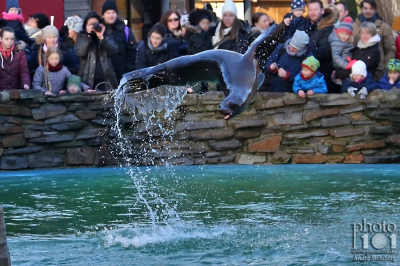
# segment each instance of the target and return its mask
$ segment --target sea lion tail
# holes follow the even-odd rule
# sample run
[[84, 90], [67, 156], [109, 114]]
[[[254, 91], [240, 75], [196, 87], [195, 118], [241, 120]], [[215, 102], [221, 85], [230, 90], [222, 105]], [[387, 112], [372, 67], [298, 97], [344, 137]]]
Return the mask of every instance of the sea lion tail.
[[253, 61], [255, 57], [255, 53], [258, 47], [269, 35], [273, 33], [276, 28], [276, 24], [274, 24], [263, 33], [258, 36], [251, 44], [248, 48], [248, 49], [244, 56], [245, 57], [250, 61]]

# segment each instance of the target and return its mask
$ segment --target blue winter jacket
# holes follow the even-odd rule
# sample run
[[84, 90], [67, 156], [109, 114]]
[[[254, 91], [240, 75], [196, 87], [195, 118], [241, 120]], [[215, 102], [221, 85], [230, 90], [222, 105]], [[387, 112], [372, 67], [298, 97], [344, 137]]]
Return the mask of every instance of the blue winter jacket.
[[390, 84], [389, 82], [389, 78], [387, 73], [380, 79], [379, 84], [381, 89], [386, 90], [390, 90], [394, 87], [397, 87], [395, 88], [400, 89], [400, 77], [394, 84]]
[[328, 92], [326, 83], [324, 79], [324, 75], [319, 72], [316, 72], [316, 73], [311, 79], [307, 80], [302, 79], [300, 72], [295, 78], [295, 80], [293, 86], [293, 90], [296, 94], [300, 90], [306, 91], [311, 90], [315, 93], [326, 93]]
[[284, 16], [284, 20], [286, 18], [292, 18], [290, 25], [285, 29], [284, 40], [286, 41], [292, 38], [296, 31], [297, 30], [303, 31], [307, 32], [307, 31], [310, 27], [311, 22], [307, 19], [303, 17], [298, 17], [300, 18], [295, 17], [292, 13], [288, 13]]
[[[267, 91], [274, 92], [292, 92], [292, 88], [296, 75], [300, 72], [301, 68], [301, 64], [303, 60], [312, 55], [308, 47], [305, 52], [299, 52], [293, 55], [289, 55], [287, 51], [290, 41], [289, 39], [285, 44], [280, 44], [268, 58], [266, 62], [267, 72], [267, 76], [270, 75], [271, 77], [271, 81], [270, 85], [267, 89]], [[287, 73], [286, 77], [282, 78], [278, 75], [277, 71], [271, 71], [270, 66], [273, 62], [277, 62], [278, 68], [283, 68]]]
[[346, 93], [348, 92], [348, 88], [351, 87], [358, 88], [356, 89], [360, 90], [364, 87], [366, 88], [369, 93], [375, 89], [379, 89], [380, 86], [379, 86], [378, 82], [375, 81], [371, 73], [369, 72], [368, 71], [367, 77], [359, 83], [352, 81], [351, 78], [348, 78], [343, 81], [342, 90], [341, 88], [341, 93]]

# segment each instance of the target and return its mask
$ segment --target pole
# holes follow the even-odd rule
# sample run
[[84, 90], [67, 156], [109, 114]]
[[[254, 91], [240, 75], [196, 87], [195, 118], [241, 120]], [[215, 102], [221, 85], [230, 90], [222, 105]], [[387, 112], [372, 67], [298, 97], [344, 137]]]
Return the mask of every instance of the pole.
[[6, 229], [4, 215], [4, 211], [2, 205], [0, 205], [0, 266], [11, 266], [11, 262], [10, 255], [7, 243], [6, 234]]
[[169, 0], [162, 0], [162, 7], [161, 5], [162, 14], [163, 14], [167, 11], [169, 10]]
[[251, 18], [252, 14], [251, 13], [251, 1], [249, 0], [244, 0], [244, 20], [247, 20], [250, 24], [251, 22]]

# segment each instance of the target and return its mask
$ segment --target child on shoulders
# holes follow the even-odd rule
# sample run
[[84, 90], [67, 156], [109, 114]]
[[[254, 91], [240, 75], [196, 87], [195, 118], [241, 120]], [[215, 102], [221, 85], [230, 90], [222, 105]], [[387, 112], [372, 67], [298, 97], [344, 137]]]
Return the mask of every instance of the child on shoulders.
[[390, 59], [387, 66], [388, 70], [387, 73], [383, 76], [379, 82], [380, 86], [381, 89], [385, 90], [389, 90], [393, 88], [395, 88], [400, 89], [400, 60], [396, 59]]
[[31, 41], [29, 37], [25, 31], [23, 24], [24, 20], [23, 16], [21, 14], [21, 9], [20, 9], [18, 0], [7, 0], [6, 5], [6, 12], [2, 12], [3, 20], [5, 21], [5, 25], [13, 29], [14, 30], [16, 39], [24, 42], [29, 45], [30, 45]]
[[305, 11], [305, 4], [304, 0], [293, 0], [291, 4], [291, 13], [289, 13], [284, 16], [284, 19], [289, 18], [291, 19], [290, 24], [286, 29], [285, 32], [284, 37], [285, 41], [291, 39], [296, 31], [296, 30], [303, 31], [307, 31], [308, 27], [309, 27], [307, 19], [303, 17], [303, 15]]
[[367, 71], [367, 66], [363, 61], [359, 60], [353, 64], [352, 68], [352, 72], [349, 78], [343, 81], [342, 89], [342, 93], [348, 92], [353, 98], [358, 94], [360, 95], [360, 99], [364, 99], [369, 95], [367, 94], [375, 89], [379, 89], [379, 85], [374, 79], [371, 73]]
[[328, 92], [326, 83], [324, 79], [324, 75], [317, 71], [320, 66], [319, 62], [314, 56], [310, 56], [302, 62], [301, 67], [301, 71], [295, 78], [293, 86], [293, 91], [298, 94], [299, 98], [304, 98], [308, 95], [312, 95], [318, 93], [326, 93]]

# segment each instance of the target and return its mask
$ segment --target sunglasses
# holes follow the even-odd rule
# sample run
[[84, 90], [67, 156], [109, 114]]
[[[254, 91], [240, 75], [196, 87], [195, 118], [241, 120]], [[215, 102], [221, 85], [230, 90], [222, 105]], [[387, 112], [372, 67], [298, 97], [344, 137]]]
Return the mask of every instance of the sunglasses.
[[179, 18], [176, 18], [172, 19], [168, 19], [168, 22], [175, 22], [179, 21]]

